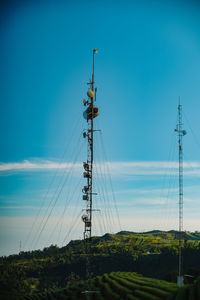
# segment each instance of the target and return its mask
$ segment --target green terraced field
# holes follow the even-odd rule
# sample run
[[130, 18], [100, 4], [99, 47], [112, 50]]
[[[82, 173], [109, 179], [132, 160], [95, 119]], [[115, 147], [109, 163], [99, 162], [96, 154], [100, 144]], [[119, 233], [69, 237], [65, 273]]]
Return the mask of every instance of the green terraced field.
[[[57, 299], [59, 300], [70, 299], [74, 300], [81, 299], [92, 299], [97, 300], [108, 299], [106, 300], [115, 299], [123, 299], [136, 300], [140, 299], [145, 300], [192, 300], [196, 300], [200, 299], [200, 280], [196, 281], [193, 285], [188, 285], [182, 288], [177, 288], [176, 284], [160, 280], [144, 277], [135, 273], [127, 272], [113, 272], [102, 276], [98, 276], [88, 281], [80, 281], [63, 289], [53, 290], [52, 292], [36, 294], [22, 298], [24, 300], [53, 300]], [[88, 293], [85, 291], [93, 291], [92, 293]]]

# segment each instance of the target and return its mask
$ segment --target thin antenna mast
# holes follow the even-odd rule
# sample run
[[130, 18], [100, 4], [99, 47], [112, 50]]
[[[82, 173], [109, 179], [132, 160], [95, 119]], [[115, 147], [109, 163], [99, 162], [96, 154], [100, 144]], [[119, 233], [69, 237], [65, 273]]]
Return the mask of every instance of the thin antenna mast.
[[[86, 255], [88, 256], [90, 252], [90, 245], [92, 233], [92, 212], [94, 211], [92, 207], [93, 201], [93, 162], [93, 134], [95, 130], [93, 128], [93, 119], [99, 115], [99, 109], [94, 105], [94, 101], [96, 101], [96, 96], [97, 88], [94, 89], [94, 61], [95, 53], [99, 53], [96, 47], [93, 51], [93, 66], [92, 81], [88, 82], [89, 88], [87, 92], [88, 99], [83, 101], [84, 106], [88, 106], [87, 107], [83, 114], [84, 117], [87, 121], [88, 125], [88, 129], [84, 131], [83, 136], [85, 139], [86, 137], [88, 142], [87, 145], [88, 152], [87, 155], [87, 162], [83, 162], [84, 173], [82, 174], [87, 181], [87, 185], [83, 187], [82, 192], [83, 190], [83, 200], [87, 200], [86, 205], [85, 213], [82, 217], [84, 224], [84, 238], [86, 249]], [[89, 279], [91, 274], [89, 264], [89, 257], [88, 262], [86, 267], [87, 273], [87, 279]], [[90, 291], [85, 291], [88, 292]]]
[[175, 132], [177, 132], [178, 136], [179, 154], [179, 266], [178, 271], [177, 284], [178, 286], [182, 286], [184, 285], [183, 268], [182, 249], [183, 228], [183, 153], [182, 138], [185, 134], [186, 136], [186, 131], [182, 129], [182, 124], [183, 126], [182, 119], [182, 106], [180, 103], [180, 99], [179, 97], [178, 112], [178, 123], [176, 127]]

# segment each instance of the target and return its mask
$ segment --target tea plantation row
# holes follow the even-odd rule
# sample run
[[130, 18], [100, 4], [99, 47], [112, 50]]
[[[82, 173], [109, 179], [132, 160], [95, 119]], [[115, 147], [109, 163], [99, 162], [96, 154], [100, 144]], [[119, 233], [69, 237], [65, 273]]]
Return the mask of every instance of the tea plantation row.
[[196, 281], [193, 285], [188, 285], [182, 288], [177, 288], [175, 284], [160, 280], [148, 278], [129, 272], [112, 272], [112, 273], [97, 277], [88, 281], [81, 281], [74, 283], [74, 284], [62, 289], [53, 290], [52, 292], [42, 293], [24, 297], [23, 300], [56, 300], [54, 299], [63, 300], [70, 299], [74, 300], [81, 299], [92, 299], [96, 300], [111, 299], [123, 299], [136, 300], [140, 299], [149, 300], [195, 300], [200, 299], [200, 280]]

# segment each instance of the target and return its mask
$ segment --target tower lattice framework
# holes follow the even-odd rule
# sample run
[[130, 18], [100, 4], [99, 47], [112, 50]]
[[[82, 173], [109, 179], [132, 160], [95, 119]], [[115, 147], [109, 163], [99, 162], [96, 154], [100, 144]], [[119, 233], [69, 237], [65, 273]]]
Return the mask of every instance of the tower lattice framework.
[[178, 273], [177, 284], [178, 286], [182, 286], [184, 285], [183, 272], [183, 260], [182, 253], [183, 233], [183, 152], [182, 139], [185, 134], [186, 136], [186, 131], [182, 129], [182, 124], [183, 126], [182, 119], [182, 104], [181, 106], [180, 101], [179, 99], [178, 112], [178, 123], [176, 127], [175, 132], [177, 132], [178, 136], [179, 157], [179, 256]]
[[94, 124], [94, 118], [98, 116], [99, 112], [98, 108], [94, 105], [94, 101], [96, 101], [97, 88], [94, 87], [94, 64], [95, 54], [99, 51], [95, 48], [93, 51], [93, 67], [92, 80], [88, 83], [89, 87], [87, 94], [88, 97], [86, 101], [84, 98], [83, 103], [85, 107], [87, 107], [82, 116], [87, 120], [88, 128], [83, 133], [83, 137], [87, 139], [87, 161], [83, 163], [84, 173], [83, 171], [83, 176], [86, 180], [86, 184], [82, 190], [83, 194], [83, 198], [86, 202], [86, 208], [84, 213], [82, 217], [84, 224], [84, 235], [83, 233], [85, 244], [86, 254], [88, 258], [86, 268], [87, 274], [85, 275], [89, 278], [91, 272], [89, 262], [90, 247], [92, 232], [92, 212], [94, 211], [93, 206], [93, 195], [96, 193], [93, 193], [93, 146]]

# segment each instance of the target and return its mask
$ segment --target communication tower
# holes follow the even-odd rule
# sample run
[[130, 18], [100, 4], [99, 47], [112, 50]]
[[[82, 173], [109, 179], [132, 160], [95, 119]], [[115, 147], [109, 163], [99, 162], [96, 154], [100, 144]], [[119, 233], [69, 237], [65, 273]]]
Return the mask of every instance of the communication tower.
[[179, 154], [179, 266], [178, 271], [177, 284], [178, 286], [182, 286], [184, 285], [183, 268], [182, 249], [183, 237], [183, 156], [182, 137], [186, 135], [186, 131], [182, 129], [182, 124], [183, 126], [182, 119], [182, 105], [180, 104], [180, 100], [179, 98], [178, 111], [178, 123], [176, 127], [175, 132], [177, 132], [178, 136]]
[[[86, 108], [82, 116], [87, 120], [88, 128], [83, 133], [83, 138], [87, 138], [87, 161], [83, 163], [84, 173], [83, 171], [83, 176], [86, 180], [86, 185], [82, 188], [83, 196], [83, 200], [86, 201], [86, 208], [84, 213], [82, 217], [84, 224], [84, 236], [85, 246], [87, 258], [86, 266], [87, 278], [89, 280], [91, 273], [89, 262], [90, 245], [91, 241], [92, 229], [92, 212], [94, 211], [93, 206], [93, 195], [96, 195], [93, 192], [93, 136], [94, 130], [95, 132], [93, 122], [95, 117], [99, 116], [99, 109], [94, 105], [94, 101], [96, 101], [97, 88], [94, 87], [94, 64], [95, 54], [98, 53], [98, 49], [96, 47], [93, 51], [93, 65], [92, 80], [88, 83], [89, 87], [87, 94], [87, 100], [84, 98], [83, 103]], [[83, 293], [92, 293], [92, 291], [86, 291]]]

